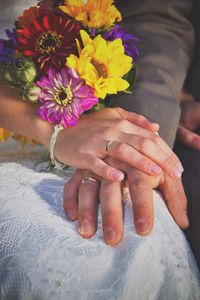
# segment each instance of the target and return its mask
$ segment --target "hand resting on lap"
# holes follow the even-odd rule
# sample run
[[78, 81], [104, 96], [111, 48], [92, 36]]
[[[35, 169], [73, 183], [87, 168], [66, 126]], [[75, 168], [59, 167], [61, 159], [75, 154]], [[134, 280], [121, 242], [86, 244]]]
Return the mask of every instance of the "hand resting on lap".
[[153, 208], [153, 189], [156, 188], [161, 191], [167, 206], [177, 224], [182, 228], [188, 227], [188, 221], [186, 209], [187, 205], [187, 201], [182, 184], [181, 179], [175, 180], [163, 173], [158, 176], [150, 176], [135, 168], [122, 163], [114, 159], [108, 159], [109, 164], [120, 169], [127, 174], [127, 180], [122, 182], [113, 182], [103, 179], [96, 182], [90, 181], [86, 181], [82, 184], [82, 179], [86, 176], [90, 176], [95, 177], [94, 174], [90, 174], [85, 171], [76, 171], [64, 188], [64, 209], [69, 219], [73, 221], [78, 220], [79, 228], [79, 233], [85, 238], [89, 238], [94, 235], [97, 229], [97, 214], [99, 203], [101, 204], [103, 228], [105, 242], [111, 245], [115, 245], [119, 243], [123, 236], [123, 207], [122, 190], [125, 185], [129, 188], [132, 203], [135, 226], [138, 234], [145, 235], [149, 233], [153, 228], [153, 221], [154, 217]]

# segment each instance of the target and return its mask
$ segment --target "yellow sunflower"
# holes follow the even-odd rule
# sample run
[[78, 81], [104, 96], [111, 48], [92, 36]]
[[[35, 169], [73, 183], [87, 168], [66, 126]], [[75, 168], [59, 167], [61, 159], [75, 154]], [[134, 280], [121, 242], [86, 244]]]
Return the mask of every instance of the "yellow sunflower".
[[124, 79], [122, 77], [129, 72], [132, 67], [132, 58], [124, 54], [124, 49], [121, 39], [117, 39], [111, 42], [106, 41], [99, 35], [92, 40], [86, 31], [80, 30], [83, 46], [82, 50], [79, 43], [77, 40], [77, 45], [79, 53], [79, 58], [72, 53], [67, 59], [67, 67], [74, 69], [78, 73], [81, 78], [85, 80], [88, 85], [94, 88], [96, 97], [103, 99], [105, 98], [107, 94], [115, 94], [119, 91], [124, 91], [129, 87], [129, 83]]
[[122, 16], [121, 15], [117, 8], [113, 5], [114, 0], [86, 0], [88, 1], [80, 0], [65, 0], [65, 5], [60, 7], [61, 10], [77, 20], [78, 21], [82, 22], [83, 26], [91, 28], [102, 29], [104, 29], [112, 27], [116, 22], [120, 22], [122, 20]]

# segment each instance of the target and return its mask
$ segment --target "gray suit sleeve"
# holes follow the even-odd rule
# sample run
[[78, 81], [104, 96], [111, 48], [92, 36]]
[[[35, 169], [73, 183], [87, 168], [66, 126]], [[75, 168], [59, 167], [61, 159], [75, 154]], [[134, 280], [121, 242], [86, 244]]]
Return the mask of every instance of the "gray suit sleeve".
[[134, 34], [141, 40], [140, 45], [140, 50], [141, 56], [138, 63], [138, 79], [134, 90], [132, 94], [122, 94], [112, 97], [109, 102], [109, 106], [114, 107], [121, 107], [129, 111], [133, 111], [139, 113], [160, 124], [160, 134], [171, 147], [173, 145], [180, 115], [179, 96], [193, 55], [194, 39], [193, 27], [190, 21], [191, 12], [193, 4], [192, 0], [140, 0], [124, 1], [119, 2], [119, 8], [125, 17], [123, 24], [128, 32]]

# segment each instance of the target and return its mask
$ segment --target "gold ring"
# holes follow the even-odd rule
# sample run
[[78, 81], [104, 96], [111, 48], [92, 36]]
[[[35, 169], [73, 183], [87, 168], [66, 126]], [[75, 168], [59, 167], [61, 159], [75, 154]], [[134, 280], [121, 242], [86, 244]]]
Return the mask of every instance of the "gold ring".
[[98, 180], [92, 177], [86, 177], [82, 179], [81, 183], [86, 183], [88, 181], [94, 182], [98, 182]]
[[109, 141], [106, 145], [105, 150], [106, 148], [106, 152], [108, 152], [109, 148], [114, 141], [115, 140], [113, 140]]

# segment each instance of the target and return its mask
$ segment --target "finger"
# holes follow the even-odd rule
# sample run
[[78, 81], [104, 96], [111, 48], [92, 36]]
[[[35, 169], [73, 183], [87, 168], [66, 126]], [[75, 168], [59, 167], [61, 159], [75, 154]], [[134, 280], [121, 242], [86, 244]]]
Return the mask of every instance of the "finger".
[[122, 202], [121, 183], [115, 182], [111, 182], [106, 180], [102, 180], [101, 184], [100, 193], [100, 200], [102, 213], [103, 229], [105, 242], [110, 245], [114, 245], [118, 244], [121, 240], [123, 235], [123, 211]]
[[194, 149], [200, 150], [200, 136], [197, 134], [185, 128], [184, 126], [180, 125], [179, 125], [177, 133], [177, 140], [183, 144]]
[[[175, 162], [173, 153], [171, 150], [171, 157], [164, 151], [162, 151], [161, 147], [156, 143], [153, 140], [136, 135], [133, 135], [122, 133], [120, 142], [116, 141], [113, 141], [108, 150], [108, 154], [113, 157], [121, 160], [124, 159], [127, 164], [127, 160], [130, 156], [131, 166], [136, 167], [143, 171], [147, 171], [145, 173], [157, 175], [161, 173], [161, 171], [155, 163], [160, 166], [163, 170], [165, 172], [171, 177], [176, 179], [181, 177], [183, 170], [183, 168], [178, 158]], [[142, 163], [144, 156], [146, 157], [145, 161], [145, 168], [142, 167]], [[143, 156], [136, 154], [135, 150]], [[131, 147], [135, 149], [134, 152]], [[147, 160], [148, 157], [151, 161]], [[154, 161], [154, 164], [151, 163]]]
[[[134, 143], [135, 135], [143, 137], [151, 140], [156, 144], [160, 151], [164, 152], [174, 163], [174, 164], [178, 164], [180, 167], [180, 169], [184, 169], [183, 168], [180, 161], [177, 156], [167, 144], [159, 135], [157, 132], [152, 132], [143, 128], [137, 126], [126, 120], [121, 120], [119, 121], [114, 123], [113, 128], [118, 129], [118, 133], [112, 133], [113, 139], [124, 141], [127, 141], [128, 144], [134, 147]], [[119, 132], [120, 130], [120, 134], [119, 136]]]
[[82, 177], [82, 172], [80, 171], [76, 171], [72, 176], [69, 181], [65, 184], [64, 189], [64, 200], [63, 204], [64, 210], [67, 215], [68, 218], [72, 221], [74, 221], [78, 219], [78, 196], [79, 186], [81, 185]]
[[127, 111], [121, 108], [116, 108], [116, 109], [118, 113], [122, 119], [125, 119], [139, 126], [151, 131], [156, 132], [159, 130], [159, 124], [150, 121], [145, 117], [139, 114], [132, 112]]
[[173, 181], [170, 177], [166, 176], [164, 182], [161, 186], [161, 191], [167, 204], [169, 210], [175, 221], [179, 226], [179, 227], [184, 229], [188, 227], [189, 225], [189, 221], [187, 215], [187, 200], [181, 180]]
[[93, 156], [88, 155], [85, 159], [85, 164], [86, 168], [98, 176], [100, 176], [100, 177], [108, 180], [113, 181], [121, 182], [124, 178], [124, 173], [119, 170], [115, 168], [110, 166], [105, 162], [101, 159]]
[[113, 142], [109, 149], [108, 148], [108, 152], [111, 157], [121, 161], [122, 162], [128, 164], [128, 165], [136, 168], [150, 175], [157, 175], [161, 173], [162, 169], [155, 163], [150, 159], [133, 148], [125, 143], [113, 141]]
[[149, 178], [149, 176], [136, 169], [132, 169], [132, 170], [128, 172], [128, 180], [130, 195], [132, 200], [134, 220], [135, 225], [137, 233], [141, 235], [146, 235], [152, 231], [154, 218], [153, 211], [153, 194], [151, 184]]
[[89, 181], [87, 180], [81, 184], [79, 191], [79, 199], [78, 218], [78, 222], [79, 232], [81, 236], [85, 238], [89, 238], [94, 235], [97, 229], [97, 215], [98, 211], [99, 195], [99, 182]]

